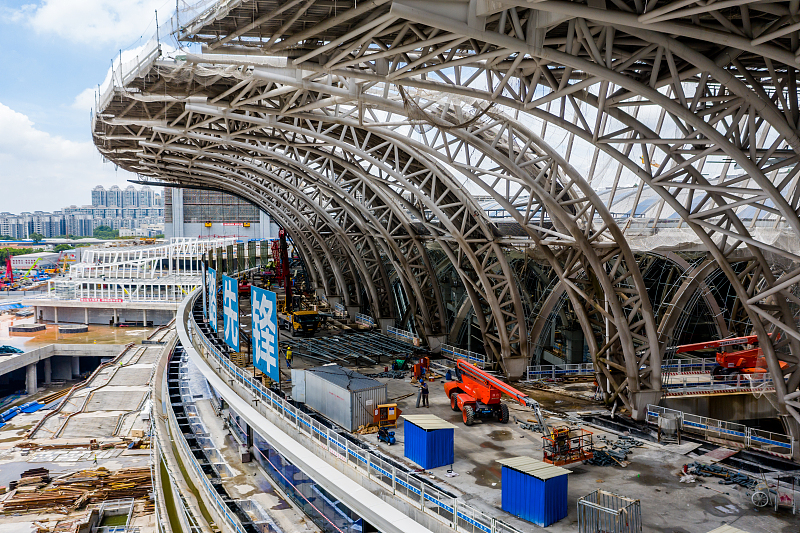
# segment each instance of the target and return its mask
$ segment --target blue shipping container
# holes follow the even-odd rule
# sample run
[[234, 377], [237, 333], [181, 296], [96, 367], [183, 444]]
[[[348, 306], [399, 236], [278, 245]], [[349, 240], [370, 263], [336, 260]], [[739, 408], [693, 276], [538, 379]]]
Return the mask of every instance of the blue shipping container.
[[412, 422], [407, 418], [405, 419], [404, 426], [404, 456], [423, 468], [428, 469], [454, 464], [454, 427], [427, 430]]
[[544, 480], [529, 474], [504, 465], [502, 469], [502, 509], [518, 517], [543, 527], [548, 526], [566, 517], [568, 512], [567, 490], [568, 486], [568, 470], [562, 469], [565, 473]]

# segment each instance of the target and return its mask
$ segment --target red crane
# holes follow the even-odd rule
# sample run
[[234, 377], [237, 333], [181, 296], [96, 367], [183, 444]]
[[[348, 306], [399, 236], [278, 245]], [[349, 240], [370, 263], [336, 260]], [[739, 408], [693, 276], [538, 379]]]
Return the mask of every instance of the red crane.
[[[747, 336], [685, 345], [677, 347], [676, 354], [685, 353], [716, 348], [723, 348], [716, 353], [716, 361], [719, 366], [714, 368], [712, 374], [716, 376], [725, 376], [739, 373], [750, 374], [767, 373], [766, 364], [762, 349], [758, 345], [759, 341], [757, 335]], [[725, 349], [733, 347], [744, 348], [734, 351], [725, 351]], [[784, 362], [780, 362], [781, 369], [789, 365]]]

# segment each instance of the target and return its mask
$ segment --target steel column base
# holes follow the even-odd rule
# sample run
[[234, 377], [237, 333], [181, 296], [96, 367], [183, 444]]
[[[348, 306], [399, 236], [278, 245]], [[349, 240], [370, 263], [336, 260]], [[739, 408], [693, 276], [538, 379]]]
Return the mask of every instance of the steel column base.
[[513, 358], [505, 358], [502, 360], [505, 370], [507, 379], [512, 380], [519, 380], [525, 378], [529, 360], [527, 358], [519, 357]]
[[662, 390], [648, 390], [631, 393], [631, 402], [633, 409], [631, 415], [634, 420], [641, 421], [645, 420], [647, 412], [647, 405], [650, 404], [657, 405], [664, 394]]

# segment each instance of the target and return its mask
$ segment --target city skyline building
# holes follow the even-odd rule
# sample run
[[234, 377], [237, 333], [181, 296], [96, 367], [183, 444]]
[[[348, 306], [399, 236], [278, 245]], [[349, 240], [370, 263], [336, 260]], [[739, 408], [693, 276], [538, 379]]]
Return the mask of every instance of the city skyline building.
[[163, 227], [164, 219], [163, 196], [147, 186], [138, 189], [131, 185], [122, 190], [115, 185], [106, 190], [102, 185], [97, 185], [91, 191], [91, 204], [79, 206], [71, 205], [52, 212], [38, 211], [24, 211], [18, 214], [7, 212], [0, 212], [0, 235], [6, 236], [16, 239], [28, 239], [35, 233], [51, 238], [71, 235], [79, 237], [92, 236], [95, 229], [101, 226], [107, 226], [115, 230], [130, 230], [124, 233], [140, 234], [143, 226], [149, 235], [154, 232], [154, 227]]

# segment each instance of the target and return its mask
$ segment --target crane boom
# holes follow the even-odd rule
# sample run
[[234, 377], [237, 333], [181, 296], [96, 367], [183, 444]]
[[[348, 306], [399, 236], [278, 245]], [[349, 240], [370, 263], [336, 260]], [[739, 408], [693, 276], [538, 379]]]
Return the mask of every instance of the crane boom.
[[526, 405], [525, 399], [529, 397], [526, 394], [503, 382], [490, 374], [463, 360], [459, 359], [456, 364], [457, 369], [463, 374], [467, 375], [474, 380], [482, 383], [487, 386], [491, 386], [501, 390], [504, 393], [518, 401], [521, 405]]
[[749, 344], [753, 345], [758, 343], [757, 335], [752, 335], [748, 336], [704, 342], [680, 346], [677, 349], [675, 353], [683, 353], [706, 349], [716, 348], [733, 345]]

